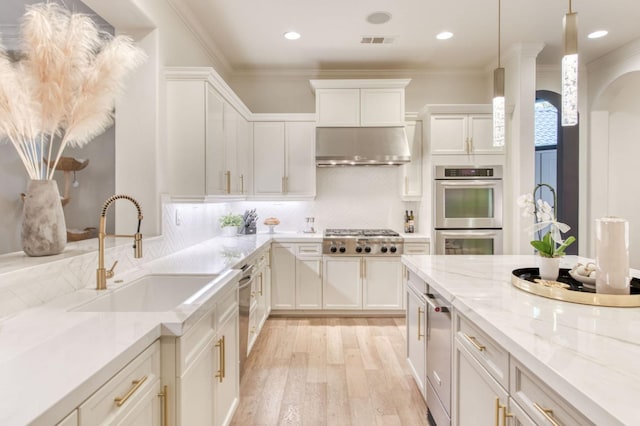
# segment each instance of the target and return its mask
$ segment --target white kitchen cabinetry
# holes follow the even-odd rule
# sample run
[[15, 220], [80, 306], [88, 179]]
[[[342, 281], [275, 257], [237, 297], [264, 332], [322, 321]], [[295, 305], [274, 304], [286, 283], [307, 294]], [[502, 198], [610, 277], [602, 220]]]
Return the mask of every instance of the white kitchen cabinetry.
[[82, 426], [107, 424], [112, 425], [160, 425], [161, 420], [160, 381], [160, 343], [156, 341], [132, 361], [83, 403], [78, 408], [79, 425]]
[[426, 255], [430, 253], [430, 244], [427, 242], [409, 242], [405, 240], [403, 250], [403, 254], [412, 255]]
[[272, 247], [271, 274], [271, 301], [273, 310], [314, 310], [322, 308], [322, 268], [321, 243], [273, 243]]
[[362, 280], [364, 263], [361, 257], [335, 257], [325, 256], [323, 278], [323, 308], [329, 310], [335, 309], [344, 310], [362, 309]]
[[167, 182], [170, 194], [177, 197], [194, 197], [239, 195], [243, 193], [244, 182], [249, 178], [250, 152], [247, 148], [250, 136], [246, 130], [248, 123], [235, 107], [222, 96], [214, 83], [219, 80], [212, 69], [204, 68], [168, 68], [166, 72], [167, 136]]
[[405, 88], [410, 80], [312, 80], [311, 85], [315, 89], [316, 99], [317, 125], [327, 127], [365, 127], [388, 126], [404, 126], [405, 114]]
[[168, 425], [176, 425], [205, 426], [228, 424], [239, 400], [239, 385], [238, 292], [237, 283], [233, 283], [218, 295], [214, 304], [186, 333], [179, 337], [162, 336], [162, 372], [163, 382], [168, 388], [169, 414]]
[[254, 192], [256, 196], [270, 196], [311, 197], [315, 196], [315, 124], [311, 122], [254, 122], [253, 126], [254, 154]]
[[407, 283], [406, 298], [406, 327], [407, 361], [415, 381], [423, 397], [426, 402], [426, 304], [425, 300], [411, 280]]
[[400, 167], [401, 177], [401, 196], [403, 200], [414, 200], [422, 197], [422, 121], [407, 122], [405, 127], [411, 153], [411, 162]]
[[380, 310], [398, 310], [403, 308], [403, 292], [402, 265], [398, 257], [363, 257], [363, 269], [364, 273], [363, 280], [363, 309]]
[[440, 155], [444, 154], [453, 155], [494, 154], [500, 154], [504, 152], [503, 147], [494, 147], [492, 133], [492, 114], [433, 114], [430, 118], [430, 125], [429, 150], [432, 155]]

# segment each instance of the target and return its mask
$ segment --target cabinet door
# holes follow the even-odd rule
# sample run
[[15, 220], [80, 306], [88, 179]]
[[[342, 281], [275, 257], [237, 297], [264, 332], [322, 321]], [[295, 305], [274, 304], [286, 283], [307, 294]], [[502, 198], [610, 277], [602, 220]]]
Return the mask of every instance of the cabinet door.
[[468, 116], [468, 133], [471, 146], [470, 151], [475, 154], [498, 154], [503, 152], [503, 147], [493, 147], [493, 122], [491, 114], [474, 114]]
[[504, 426], [536, 426], [536, 424], [517, 403], [514, 399], [510, 397], [508, 410], [505, 414], [506, 421], [503, 422]]
[[405, 127], [411, 151], [411, 162], [400, 167], [401, 173], [401, 181], [402, 187], [401, 196], [404, 198], [418, 198], [422, 196], [422, 126], [420, 121], [408, 123]]
[[295, 309], [295, 273], [296, 259], [294, 253], [294, 244], [275, 244], [272, 246], [271, 275], [271, 304], [273, 309]]
[[232, 191], [238, 194], [252, 194], [252, 184], [253, 180], [252, 176], [253, 162], [252, 144], [253, 136], [253, 128], [250, 122], [239, 116], [237, 123], [237, 155], [236, 162], [237, 166], [235, 175], [232, 180], [234, 184]]
[[355, 127], [360, 126], [360, 89], [318, 89], [316, 92], [316, 111], [318, 115], [318, 126], [345, 127]]
[[161, 414], [161, 399], [157, 396], [160, 392], [160, 381], [158, 380], [153, 387], [148, 390], [137, 404], [129, 409], [126, 414], [122, 416], [122, 418], [109, 424], [121, 426], [160, 426], [162, 421]]
[[405, 92], [404, 88], [386, 88], [384, 89], [360, 89], [361, 112], [360, 123], [361, 126], [404, 126], [404, 116]]
[[430, 137], [429, 141], [430, 151], [433, 154], [466, 154], [468, 151], [467, 116], [464, 114], [440, 114], [438, 115], [432, 115], [430, 121]]
[[222, 372], [222, 377], [215, 382], [215, 409], [214, 411], [215, 425], [224, 425], [229, 424], [239, 400], [239, 354], [238, 309], [219, 327], [217, 342], [215, 361], [216, 368]]
[[75, 410], [72, 412], [66, 417], [55, 426], [78, 426], [78, 414], [77, 410]]
[[361, 257], [339, 258], [325, 257], [324, 262], [323, 285], [323, 305], [324, 309], [362, 309], [362, 271], [363, 263]]
[[201, 81], [171, 81], [167, 82], [167, 125], [168, 187], [171, 195], [205, 195], [205, 158], [206, 83]]
[[503, 424], [501, 419], [508, 405], [508, 394], [473, 357], [465, 348], [456, 342], [454, 356], [454, 376], [453, 419], [452, 423], [462, 426], [469, 425], [473, 426], [481, 424]]
[[285, 128], [283, 122], [255, 122], [253, 131], [254, 135], [254, 172], [254, 193], [257, 195], [282, 194], [284, 191], [285, 167]]
[[296, 259], [296, 309], [322, 309], [322, 257], [304, 257]]
[[402, 265], [398, 257], [392, 258], [382, 258], [367, 257], [363, 258], [364, 264], [363, 269], [364, 273], [363, 280], [363, 309], [402, 309], [403, 294], [402, 271]]
[[425, 301], [421, 299], [412, 287], [408, 284], [406, 295], [407, 300], [406, 305], [406, 321], [407, 361], [412, 372], [415, 381], [424, 399], [426, 400], [426, 319], [426, 305]]
[[[205, 165], [206, 191], [207, 195], [226, 194], [225, 140], [224, 127], [224, 101], [217, 93], [214, 88], [207, 84], [206, 87], [206, 119], [205, 142]], [[186, 169], [182, 173], [189, 174], [192, 170]]]
[[214, 368], [215, 364], [215, 354], [217, 350], [214, 346], [215, 342], [212, 338], [206, 345], [184, 373], [177, 381], [177, 405], [176, 410], [177, 420], [177, 424], [181, 425], [206, 426], [212, 426], [214, 417], [214, 383], [216, 372]]
[[224, 187], [223, 194], [239, 194], [239, 176], [237, 164], [237, 153], [238, 123], [240, 120], [240, 116], [237, 112], [231, 105], [224, 103], [224, 114], [223, 118], [224, 126], [224, 180], [223, 178]]
[[286, 194], [291, 195], [315, 196], [316, 190], [315, 142], [315, 124], [311, 122], [286, 122], [285, 127], [286, 149], [286, 166], [285, 189]]

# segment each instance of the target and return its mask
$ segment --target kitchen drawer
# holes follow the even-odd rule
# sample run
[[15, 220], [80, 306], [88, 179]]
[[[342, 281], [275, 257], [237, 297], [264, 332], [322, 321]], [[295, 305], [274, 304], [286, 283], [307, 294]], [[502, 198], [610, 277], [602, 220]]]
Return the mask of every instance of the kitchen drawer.
[[405, 242], [404, 246], [403, 253], [409, 255], [428, 255], [430, 250], [429, 243], [409, 243]]
[[[235, 285], [231, 287], [224, 293], [219, 296], [219, 301], [216, 306], [216, 326], [218, 326], [224, 322], [238, 307], [238, 296], [239, 298], [237, 282]], [[252, 303], [254, 302], [255, 298], [252, 297]], [[258, 280], [254, 279], [254, 283]]]
[[523, 366], [519, 361], [512, 359], [511, 366], [511, 375], [510, 392], [511, 396], [535, 422], [537, 424], [554, 424], [554, 422], [563, 425], [594, 425], [591, 421], [585, 417], [577, 410], [565, 401], [555, 392]]
[[457, 315], [456, 338], [460, 344], [467, 348], [480, 363], [494, 378], [498, 382], [507, 390], [509, 383], [509, 353], [500, 346], [474, 324], [461, 315]]
[[212, 309], [199, 319], [181, 338], [177, 339], [177, 356], [178, 364], [176, 373], [180, 377], [198, 355], [201, 350], [215, 337], [215, 310]]
[[416, 275], [413, 271], [407, 270], [408, 272], [408, 280], [413, 288], [418, 294], [423, 295], [427, 293], [427, 286], [426, 282]]
[[55, 426], [77, 426], [78, 424], [78, 414], [77, 410], [75, 410], [71, 413], [60, 422]]
[[[124, 419], [142, 400], [146, 396], [147, 398], [151, 389], [158, 386], [160, 378], [160, 343], [156, 341], [107, 382], [78, 408], [78, 417], [82, 426], [91, 425], [120, 424]], [[157, 398], [154, 394], [153, 398]]]
[[296, 244], [296, 256], [303, 256], [314, 255], [312, 256], [322, 255], [322, 244]]

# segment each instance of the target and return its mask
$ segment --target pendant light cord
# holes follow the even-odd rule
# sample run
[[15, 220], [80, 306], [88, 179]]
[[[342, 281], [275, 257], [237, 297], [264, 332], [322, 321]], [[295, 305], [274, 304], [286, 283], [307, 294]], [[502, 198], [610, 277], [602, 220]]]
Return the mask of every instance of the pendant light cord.
[[573, 1], [569, 0], [569, 13], [572, 13], [572, 2]]
[[498, 51], [498, 68], [500, 68], [501, 64], [500, 56], [501, 46], [501, 0], [498, 0]]

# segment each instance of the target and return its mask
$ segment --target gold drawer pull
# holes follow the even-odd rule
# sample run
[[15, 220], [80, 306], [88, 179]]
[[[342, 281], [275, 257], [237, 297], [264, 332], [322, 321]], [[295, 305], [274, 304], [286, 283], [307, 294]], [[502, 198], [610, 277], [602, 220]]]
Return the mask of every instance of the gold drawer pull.
[[486, 346], [482, 345], [478, 343], [476, 337], [467, 335], [467, 334], [462, 333], [466, 338], [477, 350], [481, 351], [481, 352], [486, 350]]
[[162, 424], [163, 426], [167, 426], [168, 422], [168, 400], [167, 402], [168, 394], [168, 385], [164, 385], [162, 392], [158, 393], [157, 397], [161, 398], [162, 402]]
[[217, 378], [218, 378], [220, 383], [222, 383], [225, 377], [225, 338], [223, 335], [218, 341], [215, 346], [219, 348], [220, 368], [215, 376]]
[[418, 307], [418, 341], [422, 340], [420, 339], [426, 336], [421, 332], [421, 316], [424, 312], [425, 311], [421, 308], [423, 307]]
[[133, 386], [130, 389], [124, 396], [120, 397], [117, 397], [113, 400], [115, 401], [117, 406], [119, 407], [123, 405], [138, 389], [146, 380], [148, 376], [145, 376], [140, 379], [131, 381]]
[[557, 422], [553, 414], [553, 410], [551, 409], [546, 409], [541, 406], [537, 403], [534, 403], [534, 406], [553, 426], [560, 426], [560, 423]]

